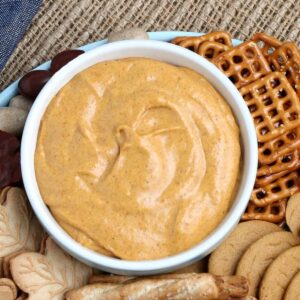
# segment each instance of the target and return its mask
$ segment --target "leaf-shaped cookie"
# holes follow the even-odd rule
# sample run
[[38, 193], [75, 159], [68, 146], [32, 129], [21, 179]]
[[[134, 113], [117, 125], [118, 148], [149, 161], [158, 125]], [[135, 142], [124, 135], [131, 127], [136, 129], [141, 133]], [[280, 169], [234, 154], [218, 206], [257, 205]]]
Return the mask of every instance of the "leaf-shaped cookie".
[[29, 250], [35, 251], [39, 251], [40, 249], [41, 242], [43, 238], [45, 235], [45, 233], [42, 227], [37, 219], [30, 209], [31, 213], [31, 215], [29, 228], [29, 232], [28, 236], [24, 249]]
[[0, 257], [3, 257], [17, 251], [21, 249], [25, 246], [28, 237], [29, 229], [29, 209], [28, 209], [26, 196], [23, 190], [19, 188], [12, 188], [6, 189], [2, 192], [5, 196], [1, 196], [2, 205], [0, 205]]
[[0, 258], [0, 278], [3, 277], [3, 258]]
[[11, 273], [15, 282], [20, 289], [29, 294], [29, 299], [32, 300], [64, 300], [64, 293], [72, 289], [77, 288], [87, 283], [89, 277], [92, 273], [92, 269], [78, 261], [66, 253], [60, 248], [49, 238], [46, 241], [45, 254], [35, 253], [31, 252], [23, 253], [14, 258], [10, 262]]
[[10, 260], [15, 257], [21, 254], [22, 253], [27, 252], [23, 249], [6, 256], [2, 259], [2, 263], [3, 277], [7, 278], [12, 279], [11, 273], [10, 270]]
[[37, 251], [39, 250], [41, 240], [44, 234], [44, 231], [31, 210], [24, 190], [14, 187], [9, 187], [2, 190], [0, 197], [0, 258], [10, 255], [17, 252], [22, 249]]
[[0, 278], [0, 299], [7, 300], [15, 300], [17, 296], [17, 289], [14, 283], [14, 282], [9, 279], [5, 278]]

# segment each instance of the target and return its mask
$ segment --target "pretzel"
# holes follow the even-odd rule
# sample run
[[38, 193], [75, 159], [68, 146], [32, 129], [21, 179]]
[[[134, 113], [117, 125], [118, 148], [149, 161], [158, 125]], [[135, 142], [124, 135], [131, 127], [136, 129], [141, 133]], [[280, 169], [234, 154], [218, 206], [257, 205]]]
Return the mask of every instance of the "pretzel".
[[253, 202], [249, 202], [246, 212], [243, 214], [242, 219], [243, 221], [258, 220], [266, 221], [274, 223], [280, 223], [284, 222], [285, 217], [286, 205], [287, 199], [282, 199], [282, 200], [272, 203], [264, 207], [260, 207], [256, 206]]
[[257, 188], [254, 189], [251, 196], [251, 200], [255, 205], [259, 207], [263, 207], [267, 206], [267, 205], [291, 196], [299, 190], [299, 170], [290, 173], [263, 187]]
[[175, 44], [182, 47], [189, 49], [197, 53], [199, 48], [200, 44], [207, 41], [216, 42], [226, 45], [229, 47], [232, 47], [232, 43], [230, 34], [226, 32], [220, 31], [215, 31], [217, 32], [212, 32], [208, 34], [196, 37], [178, 37], [172, 40], [171, 43]]
[[273, 162], [280, 157], [286, 154], [290, 153], [294, 150], [300, 147], [300, 127], [292, 129], [272, 140], [265, 143], [258, 143], [259, 159], [259, 163], [264, 164], [269, 164]]
[[293, 88], [296, 92], [299, 98], [300, 96], [300, 53], [295, 43], [290, 42], [286, 42], [270, 55], [269, 54], [268, 60], [270, 64], [271, 70], [284, 72], [285, 75]]
[[218, 68], [222, 70], [229, 79], [235, 84], [238, 89], [252, 82], [269, 73], [271, 70], [266, 59], [264, 57], [255, 42], [251, 41], [246, 42], [241, 44], [240, 45], [220, 54], [212, 61]]
[[201, 43], [200, 45], [197, 53], [207, 59], [210, 60], [214, 59], [217, 56], [221, 53], [222, 53], [229, 50], [230, 48], [229, 46], [222, 44], [218, 42], [208, 41]]
[[206, 273], [188, 273], [184, 274], [173, 274], [144, 278], [137, 278], [136, 280], [118, 284], [106, 283], [98, 283], [81, 287], [65, 293], [66, 300], [101, 299], [112, 299], [116, 300], [133, 299], [154, 300], [173, 299], [240, 299], [247, 296], [249, 288], [248, 282], [246, 278], [241, 276], [217, 276]]
[[300, 125], [300, 103], [296, 94], [283, 74], [279, 72], [272, 72], [266, 76], [248, 85], [241, 88], [240, 92], [247, 104], [255, 124], [257, 137], [259, 142], [266, 142], [271, 140]]
[[261, 51], [264, 56], [267, 57], [272, 53], [278, 48], [282, 45], [282, 42], [275, 38], [264, 33], [260, 32], [259, 33], [255, 33], [251, 39], [253, 41], [257, 44]]
[[178, 36], [171, 40], [171, 43], [175, 44], [176, 45], [177, 45], [181, 42], [192, 37], [188, 36]]
[[273, 162], [271, 164], [259, 166], [257, 173], [257, 176], [255, 186], [257, 187], [261, 187], [267, 185], [272, 182], [291, 172], [296, 170], [300, 168], [299, 151], [299, 149], [297, 149], [292, 152], [284, 155], [278, 158]]

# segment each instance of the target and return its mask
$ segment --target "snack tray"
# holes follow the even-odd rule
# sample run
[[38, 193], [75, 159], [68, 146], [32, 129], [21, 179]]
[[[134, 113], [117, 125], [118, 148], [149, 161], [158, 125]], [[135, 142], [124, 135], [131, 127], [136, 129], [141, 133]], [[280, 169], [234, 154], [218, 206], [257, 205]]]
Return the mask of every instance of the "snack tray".
[[[169, 41], [178, 36], [198, 36], [206, 33], [189, 32], [179, 31], [162, 31], [160, 32], [148, 32], [150, 40]], [[9, 102], [18, 92], [18, 79], [10, 85], [0, 93], [0, 107], [7, 106]], [[107, 43], [107, 39], [103, 39], [92, 43], [90, 43], [78, 48], [87, 52], [88, 51], [98, 47]], [[49, 69], [50, 65], [50, 61], [48, 61], [35, 68], [35, 70], [44, 70]], [[236, 39], [232, 39], [233, 46], [239, 45], [242, 41]], [[61, 49], [64, 50], [66, 49]]]

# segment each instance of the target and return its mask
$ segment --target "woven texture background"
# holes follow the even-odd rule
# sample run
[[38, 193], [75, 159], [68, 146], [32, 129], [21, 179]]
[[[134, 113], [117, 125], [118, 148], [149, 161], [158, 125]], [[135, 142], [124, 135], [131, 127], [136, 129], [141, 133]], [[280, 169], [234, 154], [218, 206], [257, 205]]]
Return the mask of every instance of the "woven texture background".
[[104, 38], [112, 31], [116, 31], [126, 27], [141, 27], [148, 31], [171, 30], [196, 31], [209, 32], [215, 30], [227, 30], [236, 38], [243, 39], [250, 37], [255, 32], [264, 31], [283, 40], [294, 40], [300, 46], [300, 0], [122, 0], [44, 0], [43, 4], [33, 21], [29, 29], [13, 53], [0, 75], [0, 91], [14, 80], [41, 63], [51, 58], [57, 53], [68, 48], [74, 48], [90, 42]]

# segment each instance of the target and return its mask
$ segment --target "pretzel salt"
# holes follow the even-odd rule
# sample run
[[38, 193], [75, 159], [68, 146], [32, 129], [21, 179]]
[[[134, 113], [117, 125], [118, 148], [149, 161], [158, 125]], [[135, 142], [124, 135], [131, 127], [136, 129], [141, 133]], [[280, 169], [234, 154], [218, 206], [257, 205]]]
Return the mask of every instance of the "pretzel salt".
[[266, 142], [271, 140], [300, 125], [300, 103], [296, 94], [283, 74], [279, 72], [272, 72], [266, 76], [240, 89], [240, 92], [244, 99], [249, 109], [255, 124], [257, 137], [259, 142]]

